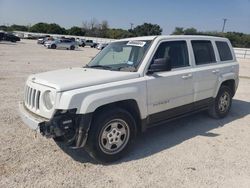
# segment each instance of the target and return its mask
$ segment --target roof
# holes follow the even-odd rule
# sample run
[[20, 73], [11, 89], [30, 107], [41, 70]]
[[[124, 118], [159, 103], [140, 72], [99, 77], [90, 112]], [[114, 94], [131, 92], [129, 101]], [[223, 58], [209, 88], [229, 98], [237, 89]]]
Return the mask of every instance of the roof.
[[128, 41], [135, 40], [153, 40], [157, 38], [158, 39], [224, 39], [226, 38], [218, 37], [211, 36], [197, 35], [160, 35], [156, 36], [144, 36], [138, 37], [128, 38], [117, 40], [118, 41], [126, 41], [130, 40]]

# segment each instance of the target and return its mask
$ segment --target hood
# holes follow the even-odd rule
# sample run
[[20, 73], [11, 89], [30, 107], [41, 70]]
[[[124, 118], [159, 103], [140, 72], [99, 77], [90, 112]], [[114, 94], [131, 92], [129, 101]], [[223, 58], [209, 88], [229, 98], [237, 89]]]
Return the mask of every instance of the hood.
[[100, 69], [84, 68], [67, 68], [69, 69], [64, 69], [53, 71], [36, 74], [30, 76], [29, 78], [32, 82], [48, 86], [54, 88], [58, 91], [63, 91], [75, 89], [83, 87], [86, 87], [95, 85], [124, 80], [131, 79], [139, 77], [139, 73], [135, 72], [124, 72], [105, 70]]

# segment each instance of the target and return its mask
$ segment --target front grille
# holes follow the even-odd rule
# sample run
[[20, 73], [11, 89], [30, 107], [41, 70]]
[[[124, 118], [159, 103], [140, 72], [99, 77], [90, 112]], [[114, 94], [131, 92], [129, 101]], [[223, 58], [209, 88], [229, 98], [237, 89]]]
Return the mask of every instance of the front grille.
[[27, 107], [33, 109], [38, 110], [39, 108], [40, 97], [41, 91], [38, 90], [26, 85], [25, 90], [24, 96], [25, 104]]

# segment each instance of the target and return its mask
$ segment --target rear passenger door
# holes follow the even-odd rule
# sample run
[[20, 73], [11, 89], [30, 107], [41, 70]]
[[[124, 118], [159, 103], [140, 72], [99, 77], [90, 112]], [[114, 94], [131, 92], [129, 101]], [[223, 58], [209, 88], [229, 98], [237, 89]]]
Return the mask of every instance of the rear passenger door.
[[194, 78], [194, 90], [195, 92], [194, 97], [194, 101], [201, 105], [206, 105], [214, 94], [214, 91], [216, 87], [220, 70], [217, 65], [217, 62], [214, 49], [214, 44], [209, 40], [191, 40], [191, 44], [193, 51], [195, 66], [194, 71], [195, 69]]
[[70, 46], [71, 41], [67, 39], [65, 40], [64, 40], [62, 44], [63, 48], [64, 48], [68, 49]]

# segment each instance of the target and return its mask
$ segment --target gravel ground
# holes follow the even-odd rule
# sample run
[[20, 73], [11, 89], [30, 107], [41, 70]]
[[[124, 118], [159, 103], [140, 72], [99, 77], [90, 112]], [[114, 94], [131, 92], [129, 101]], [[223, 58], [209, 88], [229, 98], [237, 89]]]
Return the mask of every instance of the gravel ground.
[[17, 104], [22, 98], [25, 79], [32, 73], [74, 66], [80, 66], [89, 61], [98, 51], [90, 48], [80, 48], [76, 51], [58, 50], [48, 50], [32, 41], [24, 40], [16, 44], [8, 43], [0, 43], [0, 166], [0, 187], [175, 187], [246, 187], [250, 187], [250, 110], [250, 61], [243, 61], [243, 68], [239, 87], [233, 102], [232, 110], [227, 118], [219, 120], [210, 119], [204, 112], [172, 122], [165, 126], [152, 128], [138, 138], [131, 151], [123, 160], [110, 165], [103, 165], [97, 164], [82, 150], [75, 150], [69, 149], [62, 145], [57, 145], [53, 140], [49, 140], [39, 135], [35, 135], [19, 118]]

